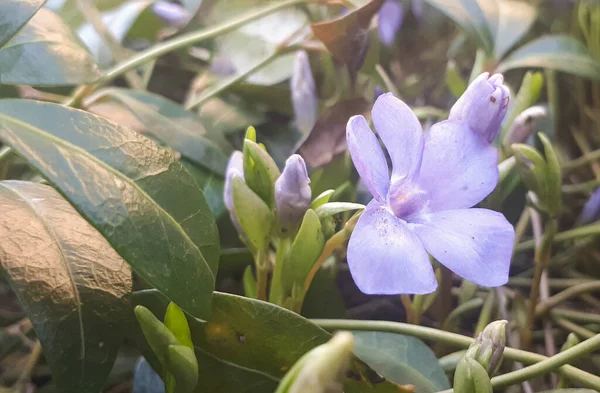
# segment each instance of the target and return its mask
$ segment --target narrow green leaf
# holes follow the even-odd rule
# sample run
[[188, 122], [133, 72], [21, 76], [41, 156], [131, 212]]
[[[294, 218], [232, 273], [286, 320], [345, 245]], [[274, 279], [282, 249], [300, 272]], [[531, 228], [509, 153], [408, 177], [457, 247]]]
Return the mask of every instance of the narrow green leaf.
[[343, 202], [329, 202], [322, 205], [315, 209], [315, 211], [320, 219], [322, 219], [344, 212], [356, 210], [361, 210], [365, 208], [365, 206], [361, 204], [357, 203]]
[[85, 391], [100, 391], [112, 367], [124, 336], [123, 325], [129, 321], [129, 294], [132, 289], [131, 271], [125, 261], [115, 252], [104, 238], [87, 222], [51, 187], [35, 183], [16, 181], [0, 182], [0, 265], [34, 327], [53, 375], [53, 379], [59, 391], [67, 393], [77, 393]]
[[499, 8], [499, 21], [498, 28], [495, 35], [494, 52], [496, 59], [500, 59], [529, 31], [537, 16], [537, 8], [532, 5], [525, 2], [512, 0], [505, 0], [496, 2]]
[[431, 393], [450, 388], [448, 381], [434, 354], [429, 347], [416, 338], [393, 333], [381, 332], [356, 331], [352, 333], [356, 339], [356, 352], [358, 357], [370, 364], [373, 368], [387, 378], [395, 382], [403, 384], [409, 383], [415, 386], [417, 392]]
[[[276, 384], [294, 364], [300, 358], [311, 349], [328, 341], [331, 335], [300, 315], [270, 303], [224, 293], [216, 292], [213, 299], [213, 313], [208, 324], [191, 320], [190, 325], [200, 368], [199, 384], [208, 391], [207, 386], [232, 386], [228, 391], [245, 391], [246, 383], [250, 380], [255, 384], [262, 384], [271, 388], [262, 391], [274, 391]], [[349, 377], [345, 377], [344, 388], [345, 393], [396, 393], [406, 391], [397, 385], [381, 377], [362, 361], [355, 357], [351, 362]], [[166, 301], [157, 291], [148, 290], [135, 293], [135, 301], [152, 309], [159, 315], [167, 306]], [[226, 391], [223, 389], [214, 389], [213, 391]], [[254, 393], [261, 390], [250, 390]]]
[[153, 352], [163, 366], [166, 366], [167, 362], [169, 347], [173, 345], [180, 345], [174, 334], [155, 316], [152, 311], [141, 305], [135, 307], [134, 312], [143, 333], [147, 341]]
[[270, 207], [274, 207], [274, 185], [280, 174], [278, 167], [274, 161], [264, 148], [251, 140], [247, 139], [244, 142], [243, 152], [244, 154], [244, 178], [250, 188]]
[[594, 79], [600, 79], [600, 63], [591, 56], [588, 50], [583, 44], [572, 37], [564, 35], [548, 35], [537, 39], [517, 49], [498, 65], [497, 72], [503, 73], [512, 69], [532, 67], [546, 68], [571, 74]]
[[257, 298], [257, 284], [256, 280], [252, 271], [252, 266], [247, 266], [244, 272], [243, 277], [243, 281], [244, 293], [246, 297], [253, 298]]
[[266, 250], [268, 243], [273, 222], [273, 215], [264, 201], [252, 191], [240, 177], [234, 177], [232, 181], [233, 199], [235, 212], [241, 226], [252, 247], [256, 250]]
[[[0, 49], [0, 81], [4, 84], [22, 84], [38, 86], [57, 85], [74, 85], [95, 82], [100, 76], [100, 71], [88, 52], [81, 46], [79, 41], [58, 15], [47, 9], [42, 8], [22, 27], [22, 23], [27, 22], [27, 15], [41, 4], [35, 0], [26, 2], [14, 0], [3, 0], [0, 6]], [[21, 3], [14, 22], [8, 23], [5, 31], [3, 20], [5, 15], [12, 19], [15, 11], [15, 3]], [[23, 5], [30, 2], [31, 8]], [[8, 37], [11, 32], [16, 36]]]
[[179, 342], [186, 347], [193, 348], [193, 344], [191, 339], [191, 335], [188, 324], [187, 319], [185, 315], [179, 306], [172, 302], [168, 306], [165, 316], [164, 320], [164, 324], [174, 335]]
[[545, 134], [539, 133], [538, 135], [544, 147], [544, 152], [546, 160], [546, 173], [545, 180], [547, 185], [548, 201], [547, 201], [549, 210], [556, 215], [559, 215], [562, 205], [562, 173], [559, 161], [557, 155], [551, 142]]
[[94, 227], [98, 229], [115, 249], [141, 276], [192, 315], [203, 318], [208, 316], [219, 255], [218, 235], [213, 217], [194, 180], [169, 152], [150, 140], [134, 132], [91, 114], [59, 105], [21, 100], [0, 100], [0, 140], [13, 148], [52, 183]]
[[333, 194], [334, 194], [335, 190], [331, 189], [323, 192], [315, 198], [314, 199], [311, 204], [311, 209], [315, 210], [315, 209], [324, 204], [328, 202]]
[[489, 25], [485, 15], [477, 0], [425, 0], [430, 4], [438, 9], [445, 14], [461, 27], [478, 45], [488, 53], [492, 52], [492, 47], [493, 33]]
[[282, 273], [282, 279], [283, 299], [291, 295], [294, 284], [299, 288], [304, 288], [304, 284], [308, 275], [321, 253], [324, 247], [325, 241], [321, 226], [320, 218], [315, 211], [309, 209], [305, 214], [298, 233], [295, 238], [284, 262]]

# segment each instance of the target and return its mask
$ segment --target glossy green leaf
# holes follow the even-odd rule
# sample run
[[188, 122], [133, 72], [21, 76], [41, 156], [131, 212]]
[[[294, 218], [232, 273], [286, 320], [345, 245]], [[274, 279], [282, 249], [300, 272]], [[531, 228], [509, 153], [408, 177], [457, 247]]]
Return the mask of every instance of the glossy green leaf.
[[[39, 1], [33, 1], [4, 0], [0, 6], [0, 82], [4, 84], [22, 84], [38, 86], [57, 85], [73, 85], [93, 82], [100, 77], [100, 73], [93, 59], [58, 15], [47, 9], [42, 8], [27, 22], [31, 12], [41, 5]], [[6, 14], [12, 20], [5, 24], [3, 20]], [[13, 11], [16, 16], [13, 21]], [[21, 7], [14, 4], [20, 3]]]
[[499, 21], [495, 36], [494, 50], [495, 59], [499, 59], [511, 49], [529, 30], [537, 17], [537, 8], [534, 6], [525, 2], [512, 0], [497, 1], [499, 12]]
[[317, 271], [305, 296], [302, 306], [302, 315], [308, 318], [346, 318], [346, 309], [343, 297], [336, 285], [337, 271], [337, 267], [333, 264], [329, 267], [327, 263]]
[[413, 337], [385, 332], [377, 332], [357, 331], [353, 333], [356, 339], [356, 354], [370, 365], [378, 372], [387, 378], [398, 383], [415, 385], [415, 392], [431, 393], [450, 388], [449, 383], [444, 372], [430, 348], [419, 340]]
[[252, 270], [252, 266], [247, 266], [244, 272], [243, 277], [243, 281], [244, 293], [246, 297], [253, 298], [257, 298], [257, 283]]
[[237, 218], [246, 236], [250, 243], [249, 245], [256, 251], [260, 250], [264, 252], [267, 248], [273, 222], [273, 215], [264, 201], [251, 190], [239, 176], [233, 178], [232, 183], [233, 202]]
[[211, 130], [216, 133], [225, 134], [230, 134], [244, 129], [251, 125], [257, 126], [265, 122], [264, 114], [260, 111], [253, 110], [248, 104], [241, 101], [229, 102], [218, 97], [205, 101], [198, 111], [198, 114], [205, 125], [207, 129]]
[[292, 291], [294, 286], [303, 291], [305, 282], [308, 275], [321, 253], [325, 243], [324, 235], [321, 229], [321, 223], [319, 217], [314, 210], [309, 209], [305, 214], [302, 223], [289, 251], [284, 263], [282, 273], [282, 294], [284, 299], [292, 295]]
[[4, 46], [9, 40], [19, 32], [22, 28], [44, 4], [46, 0], [4, 0], [0, 7], [0, 48]]
[[202, 168], [182, 158], [180, 162], [194, 178], [194, 179], [200, 188], [209, 207], [212, 213], [216, 217], [221, 217], [226, 211], [223, 198], [224, 188], [224, 178], [217, 174], [204, 168]]
[[314, 199], [311, 203], [311, 209], [315, 209], [324, 204], [328, 202], [333, 194], [336, 191], [331, 189], [329, 190], [324, 191], [315, 198]]
[[457, 24], [477, 43], [479, 47], [489, 53], [492, 51], [493, 31], [489, 25], [488, 19], [477, 0], [425, 0], [430, 4], [438, 9], [449, 17]]
[[134, 311], [139, 325], [147, 342], [155, 355], [163, 366], [166, 365], [168, 356], [169, 346], [174, 345], [179, 345], [179, 343], [173, 332], [164, 325], [153, 313], [154, 312], [143, 306], [139, 305], [136, 306]]
[[165, 315], [164, 324], [174, 335], [179, 342], [179, 343], [193, 349], [193, 344], [191, 339], [191, 335], [186, 317], [180, 307], [175, 304], [176, 303], [171, 302], [167, 308]]
[[546, 163], [546, 172], [545, 181], [547, 186], [548, 198], [548, 207], [551, 213], [558, 215], [562, 207], [562, 173], [559, 161], [555, 150], [551, 142], [547, 136], [540, 132], [538, 135], [544, 147], [544, 152]]
[[[328, 341], [331, 335], [298, 314], [269, 303], [224, 293], [215, 292], [213, 299], [213, 313], [208, 324], [190, 319], [190, 325], [200, 368], [199, 384], [204, 390], [196, 391], [220, 391], [260, 392], [253, 385], [262, 385], [262, 392], [275, 390], [276, 384], [301, 356], [313, 348]], [[351, 363], [351, 370], [344, 384], [346, 393], [397, 393], [403, 391], [400, 387], [382, 378], [363, 362], [356, 358]], [[135, 293], [134, 298], [136, 302], [151, 308], [158, 315], [165, 310], [167, 303], [157, 290], [148, 290]], [[217, 387], [210, 390], [206, 386]]]
[[546, 68], [571, 74], [596, 79], [600, 79], [600, 62], [592, 57], [586, 47], [580, 42], [572, 37], [564, 35], [548, 35], [537, 39], [521, 47], [513, 52], [503, 61], [497, 66], [497, 72], [505, 72], [511, 69], [533, 67]]
[[59, 189], [83, 216], [104, 235], [115, 249], [142, 277], [189, 313], [198, 317], [207, 317], [219, 258], [218, 234], [214, 220], [196, 182], [171, 153], [150, 140], [132, 131], [89, 113], [54, 104], [22, 100], [0, 100], [0, 139], [14, 149]]
[[271, 156], [267, 153], [265, 149], [250, 139], [245, 139], [243, 149], [244, 157], [244, 178], [249, 187], [270, 207], [274, 207], [274, 184], [280, 175], [280, 171]]
[[167, 99], [151, 93], [119, 88], [107, 88], [98, 93], [97, 97], [109, 97], [118, 101], [127, 107], [144, 125], [147, 132], [179, 152], [189, 160], [218, 174], [224, 175], [228, 159], [224, 151], [215, 143], [209, 139], [200, 119], [195, 114], [186, 111], [175, 103]]
[[35, 183], [16, 181], [0, 182], [0, 265], [33, 325], [53, 374], [53, 380], [60, 392], [77, 393], [85, 391], [100, 391], [112, 367], [124, 336], [124, 329], [120, 325], [129, 320], [129, 294], [132, 288], [131, 272], [125, 261], [115, 252], [104, 238], [87, 222], [51, 187]]

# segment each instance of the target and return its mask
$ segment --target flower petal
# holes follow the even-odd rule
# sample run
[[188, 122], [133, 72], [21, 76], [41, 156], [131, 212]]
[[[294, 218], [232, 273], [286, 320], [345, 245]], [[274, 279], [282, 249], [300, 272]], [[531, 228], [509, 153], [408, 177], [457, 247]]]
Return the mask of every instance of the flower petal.
[[499, 175], [497, 166], [498, 154], [496, 148], [492, 147], [483, 137], [462, 123], [453, 121], [445, 121], [433, 125], [427, 134], [419, 180], [419, 186], [429, 194], [429, 205], [425, 208], [428, 212], [472, 207], [483, 199], [493, 191], [497, 184]]
[[421, 160], [423, 152], [424, 138], [421, 125], [411, 109], [403, 102], [390, 93], [386, 93], [378, 97], [374, 105], [372, 112], [373, 122], [378, 133], [387, 149], [392, 162], [392, 175], [391, 179], [392, 183], [404, 178], [409, 177], [418, 171], [421, 165]]
[[349, 151], [355, 166], [361, 178], [370, 191], [374, 198], [379, 201], [384, 201], [389, 187], [389, 171], [385, 157], [377, 138], [370, 128], [365, 118], [359, 115], [351, 117], [347, 123], [346, 132], [347, 142]]
[[404, 13], [404, 5], [398, 0], [386, 0], [383, 4], [378, 13], [378, 29], [380, 41], [387, 46], [393, 45], [396, 35], [402, 24]]
[[418, 216], [409, 225], [416, 234], [429, 253], [441, 263], [462, 277], [479, 285], [486, 286], [500, 286], [507, 282], [514, 241], [514, 228], [501, 213], [485, 209], [463, 209], [432, 213]]
[[356, 284], [361, 291], [368, 294], [420, 294], [433, 292], [437, 286], [437, 282], [429, 258], [422, 245], [417, 238], [408, 228], [406, 223], [398, 219], [381, 204], [373, 200], [359, 219], [350, 239], [348, 247], [347, 258], [351, 273]]

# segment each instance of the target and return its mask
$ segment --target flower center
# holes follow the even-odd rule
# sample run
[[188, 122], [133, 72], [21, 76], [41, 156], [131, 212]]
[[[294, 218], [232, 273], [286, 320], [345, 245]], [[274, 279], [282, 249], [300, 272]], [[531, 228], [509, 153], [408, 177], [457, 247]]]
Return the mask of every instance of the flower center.
[[391, 209], [395, 216], [404, 220], [406, 220], [419, 211], [424, 207], [427, 201], [427, 196], [425, 192], [414, 186], [407, 186], [403, 184], [397, 187], [391, 186], [388, 195], [388, 202]]

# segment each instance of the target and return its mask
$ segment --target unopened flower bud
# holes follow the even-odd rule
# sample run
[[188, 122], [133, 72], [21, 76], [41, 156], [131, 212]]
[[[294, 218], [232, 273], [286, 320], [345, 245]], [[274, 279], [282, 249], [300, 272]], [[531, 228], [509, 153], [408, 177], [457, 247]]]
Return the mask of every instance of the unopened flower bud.
[[597, 188], [592, 194], [588, 200], [585, 204], [581, 213], [577, 221], [577, 225], [585, 225], [600, 219], [600, 188]]
[[462, 393], [493, 393], [490, 377], [484, 367], [474, 359], [465, 356], [458, 363], [455, 371], [454, 380], [454, 391]]
[[292, 102], [294, 110], [296, 125], [301, 132], [306, 135], [311, 131], [318, 118], [318, 100], [316, 94], [316, 89], [308, 57], [306, 51], [298, 51], [295, 60], [291, 82], [291, 86]]
[[284, 377], [275, 393], [302, 393], [306, 392], [317, 393], [341, 393], [343, 390], [342, 382], [349, 367], [354, 345], [354, 338], [352, 334], [348, 332], [341, 332], [334, 335], [330, 341], [322, 345], [315, 348], [302, 357]]
[[386, 0], [383, 4], [378, 13], [378, 28], [379, 38], [382, 43], [387, 46], [390, 46], [394, 43], [396, 35], [402, 24], [404, 13], [404, 5], [398, 0]]
[[170, 27], [179, 28], [183, 27], [187, 24], [191, 17], [189, 13], [181, 6], [177, 4], [166, 1], [160, 1], [153, 3], [152, 8], [153, 12]]
[[232, 221], [241, 235], [242, 231], [240, 225], [235, 213], [233, 198], [233, 190], [232, 185], [234, 176], [238, 176], [242, 179], [244, 179], [243, 162], [243, 153], [240, 151], [235, 151], [231, 156], [228, 163], [225, 174], [224, 197], [224, 203], [230, 215]]
[[500, 74], [496, 74], [490, 77], [488, 73], [483, 73], [473, 81], [451, 109], [449, 119], [466, 123], [471, 129], [480, 134], [490, 143], [494, 140], [499, 130], [508, 108], [510, 94], [508, 88], [503, 85], [503, 76]]
[[275, 200], [281, 227], [283, 233], [291, 233], [297, 229], [310, 204], [311, 198], [310, 179], [308, 175], [305, 163], [301, 156], [295, 154], [288, 158], [284, 169], [281, 175], [275, 183]]
[[527, 109], [517, 116], [514, 121], [504, 140], [504, 145], [509, 146], [514, 143], [524, 143], [530, 135], [534, 132], [534, 127], [535, 119], [547, 116], [548, 112], [546, 108], [541, 106], [534, 106]]
[[487, 325], [483, 331], [479, 335], [475, 341], [470, 347], [465, 356], [472, 354], [474, 359], [478, 361], [486, 370], [490, 374], [494, 372], [500, 364], [502, 359], [506, 341], [506, 327], [507, 321], [503, 320], [495, 321]]

